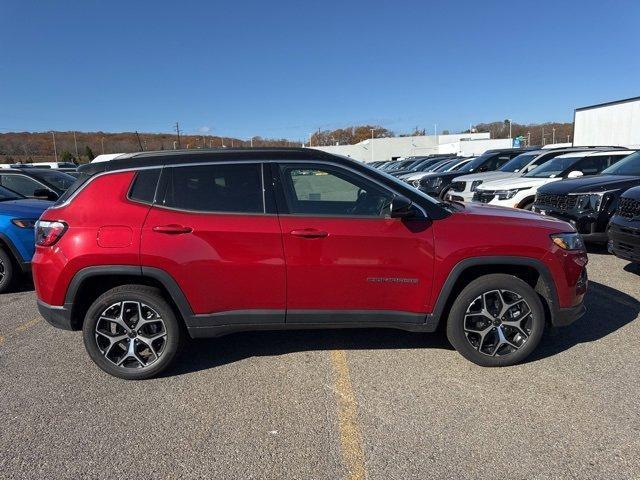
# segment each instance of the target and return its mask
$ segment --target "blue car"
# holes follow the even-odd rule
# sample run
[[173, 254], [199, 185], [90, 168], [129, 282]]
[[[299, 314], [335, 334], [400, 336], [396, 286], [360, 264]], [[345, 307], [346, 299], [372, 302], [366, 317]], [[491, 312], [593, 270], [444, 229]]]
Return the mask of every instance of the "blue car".
[[29, 199], [4, 187], [0, 187], [0, 294], [10, 288], [19, 275], [30, 271], [30, 263], [35, 250], [34, 225], [40, 216], [53, 202], [48, 201]]

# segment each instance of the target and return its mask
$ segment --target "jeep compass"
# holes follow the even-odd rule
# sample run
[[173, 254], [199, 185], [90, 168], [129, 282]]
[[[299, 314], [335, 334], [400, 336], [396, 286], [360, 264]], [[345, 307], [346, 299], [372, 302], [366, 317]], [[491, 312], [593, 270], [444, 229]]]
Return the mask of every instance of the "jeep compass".
[[36, 227], [36, 250], [33, 267], [39, 310], [48, 322], [63, 329], [81, 330], [88, 355], [104, 371], [125, 379], [144, 379], [158, 374], [172, 363], [184, 338], [219, 336], [233, 332], [258, 330], [376, 327], [431, 333], [442, 326], [453, 346], [466, 358], [482, 366], [508, 366], [524, 360], [538, 345], [546, 325], [565, 326], [584, 314], [583, 298], [587, 287], [587, 258], [581, 239], [570, 224], [528, 212], [486, 206], [439, 202], [388, 174], [352, 160], [311, 149], [250, 149], [246, 150], [141, 152], [81, 167], [78, 180], [40, 219]]

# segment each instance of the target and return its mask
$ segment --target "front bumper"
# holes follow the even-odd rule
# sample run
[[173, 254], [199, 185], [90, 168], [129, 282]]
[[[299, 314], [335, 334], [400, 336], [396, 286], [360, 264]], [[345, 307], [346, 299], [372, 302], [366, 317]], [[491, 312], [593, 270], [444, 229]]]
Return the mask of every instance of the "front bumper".
[[553, 318], [553, 326], [558, 327], [562, 327], [567, 326], [573, 323], [582, 317], [586, 312], [586, 308], [583, 302], [575, 306], [567, 308], [561, 308], [557, 310]]
[[52, 306], [45, 303], [40, 300], [37, 301], [38, 310], [45, 320], [54, 327], [66, 330], [73, 330], [71, 319], [71, 312], [63, 306]]
[[606, 212], [600, 212], [596, 214], [592, 213], [584, 213], [573, 211], [559, 211], [549, 208], [544, 205], [540, 205], [534, 204], [532, 211], [539, 214], [553, 217], [567, 222], [576, 228], [577, 232], [582, 236], [585, 241], [603, 243], [607, 241], [606, 227], [610, 217]]
[[618, 217], [614, 217], [610, 225], [607, 233], [609, 238], [608, 247], [609, 252], [620, 258], [633, 262], [639, 262], [640, 264], [640, 222], [634, 222], [639, 228], [635, 228], [631, 226], [619, 225], [616, 221]]

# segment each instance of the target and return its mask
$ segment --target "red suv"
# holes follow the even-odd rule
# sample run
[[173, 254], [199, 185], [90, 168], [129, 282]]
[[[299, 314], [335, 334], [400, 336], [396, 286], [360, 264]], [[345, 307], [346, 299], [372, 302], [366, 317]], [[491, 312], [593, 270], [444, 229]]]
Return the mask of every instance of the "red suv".
[[82, 330], [87, 352], [102, 370], [121, 378], [140, 379], [156, 375], [172, 362], [184, 337], [208, 337], [249, 330], [360, 327], [382, 327], [428, 333], [444, 326], [450, 342], [464, 357], [482, 366], [507, 366], [523, 360], [537, 347], [546, 324], [567, 325], [584, 314], [583, 297], [587, 289], [586, 252], [572, 225], [532, 213], [490, 206], [439, 202], [387, 174], [351, 160], [310, 149], [253, 149], [249, 150], [145, 152], [83, 167], [76, 183], [39, 219], [33, 268], [40, 312], [50, 324], [65, 329]]

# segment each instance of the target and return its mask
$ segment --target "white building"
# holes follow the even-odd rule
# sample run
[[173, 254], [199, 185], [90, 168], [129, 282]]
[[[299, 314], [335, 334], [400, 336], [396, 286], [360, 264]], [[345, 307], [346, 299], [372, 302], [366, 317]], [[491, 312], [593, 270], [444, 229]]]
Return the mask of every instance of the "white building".
[[574, 146], [597, 145], [640, 147], [640, 97], [626, 99], [589, 106], [576, 109], [574, 115]]
[[490, 133], [468, 133], [464, 134], [432, 135], [404, 137], [395, 137], [368, 139], [353, 145], [313, 146], [312, 148], [349, 157], [364, 162], [395, 159], [401, 157], [448, 153], [468, 156], [479, 155], [489, 149], [504, 148], [510, 148], [512, 144], [512, 139], [490, 139]]

